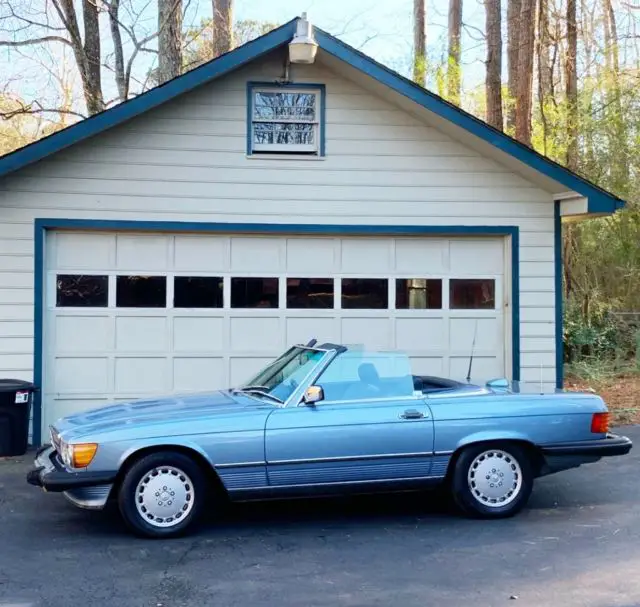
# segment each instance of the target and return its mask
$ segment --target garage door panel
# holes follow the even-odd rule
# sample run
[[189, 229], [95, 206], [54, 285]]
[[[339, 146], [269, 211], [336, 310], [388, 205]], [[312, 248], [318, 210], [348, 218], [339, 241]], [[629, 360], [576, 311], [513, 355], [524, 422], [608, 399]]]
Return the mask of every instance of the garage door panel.
[[203, 391], [225, 387], [225, 378], [226, 374], [225, 361], [223, 357], [211, 358], [180, 357], [173, 359], [173, 390], [178, 392]]
[[[477, 324], [475, 379], [505, 375], [504, 312], [504, 239], [405, 237], [268, 236], [207, 234], [61, 233], [47, 235], [46, 308], [44, 386], [46, 415], [56, 418], [99, 399], [99, 404], [167, 393], [224, 388], [245, 381], [290, 345], [315, 338], [322, 342], [362, 344], [370, 348], [399, 349], [409, 353], [415, 373], [465, 378], [474, 330]], [[85, 281], [79, 283], [89, 296], [65, 291], [64, 307], [57, 308], [58, 274], [77, 275]], [[165, 290], [146, 282], [150, 289], [135, 289], [118, 276], [160, 276]], [[96, 280], [86, 279], [87, 275], [108, 276], [101, 298], [95, 296]], [[206, 277], [198, 281], [184, 281], [189, 276]], [[523, 308], [522, 313], [533, 315], [534, 308]], [[30, 355], [25, 355], [25, 369], [31, 365]], [[21, 355], [14, 355], [10, 362], [15, 366]]]
[[185, 316], [187, 317], [173, 317], [173, 350], [176, 352], [200, 352], [223, 351], [225, 347], [225, 333], [226, 321], [224, 317]]
[[[475, 352], [472, 365], [471, 379], [484, 378], [487, 380], [504, 376], [504, 371], [502, 363], [499, 359], [493, 356], [483, 357]], [[470, 353], [465, 356], [452, 356], [450, 359], [450, 375], [452, 379], [462, 380], [467, 377], [470, 357]]]
[[58, 232], [52, 241], [53, 247], [52, 254], [48, 254], [47, 258], [49, 262], [48, 267], [60, 270], [71, 268], [75, 270], [90, 269], [103, 269], [113, 268], [115, 261], [115, 250], [116, 236], [107, 234]]
[[347, 274], [364, 273], [367, 275], [374, 275], [381, 276], [390, 272], [392, 267], [391, 259], [392, 247], [392, 241], [384, 239], [375, 239], [359, 238], [341, 240], [341, 272]]
[[284, 258], [284, 247], [285, 243], [282, 239], [256, 238], [249, 238], [235, 237], [231, 239], [231, 272], [258, 272], [263, 271], [272, 273], [282, 271]]
[[183, 272], [227, 272], [229, 265], [229, 238], [216, 236], [197, 236], [193, 235], [183, 236], [177, 235], [174, 242], [173, 266], [176, 271]]
[[471, 348], [475, 333], [476, 337], [476, 348], [495, 351], [498, 347], [502, 345], [502, 320], [495, 317], [493, 318], [451, 318], [450, 323], [449, 348], [454, 351], [466, 348]]
[[503, 268], [504, 250], [503, 239], [451, 239], [450, 244], [450, 271], [452, 275], [467, 276], [471, 275], [496, 274], [496, 269]]
[[434, 317], [430, 318], [421, 317], [417, 318], [399, 318], [395, 320], [396, 348], [409, 352], [413, 351], [437, 349], [446, 349], [447, 339], [447, 324], [443, 317]]
[[54, 373], [53, 373], [55, 392], [59, 394], [85, 392], [91, 393], [110, 392], [111, 387], [108, 380], [109, 374], [109, 358], [105, 357], [88, 357], [57, 357], [54, 362]]
[[165, 357], [152, 358], [139, 356], [140, 357], [115, 357], [114, 373], [115, 377], [115, 392], [122, 394], [156, 394], [164, 392], [170, 389], [166, 381], [168, 376], [167, 361]]
[[72, 354], [94, 352], [104, 352], [113, 349], [113, 335], [112, 330], [113, 318], [106, 316], [59, 316], [53, 320], [55, 333], [54, 337], [58, 352]]
[[288, 317], [286, 320], [286, 344], [307, 343], [311, 338], [316, 338], [319, 343], [328, 342], [337, 342], [340, 340], [337, 322], [334, 318], [320, 317]]
[[343, 318], [341, 322], [341, 338], [343, 343], [348, 344], [363, 344], [366, 348], [377, 349], [389, 349], [392, 342], [391, 335], [392, 324], [390, 319], [386, 318], [364, 318]]
[[396, 272], [410, 276], [435, 275], [442, 275], [447, 272], [448, 264], [448, 241], [444, 240], [419, 238], [421, 239], [414, 239], [398, 240], [395, 245], [395, 268]]
[[266, 350], [270, 351], [283, 349], [282, 338], [281, 322], [279, 317], [269, 317], [257, 316], [255, 317], [238, 317], [230, 319], [230, 347], [231, 351], [255, 351]]
[[115, 319], [116, 329], [116, 351], [124, 352], [166, 353], [168, 347], [167, 320], [166, 316], [158, 317], [122, 316]]
[[286, 269], [287, 273], [300, 273], [304, 276], [322, 275], [331, 276], [336, 272], [336, 241], [332, 239], [322, 238], [314, 238], [294, 239], [292, 238], [287, 240], [286, 247]]
[[165, 235], [155, 235], [134, 234], [130, 235], [117, 235], [116, 262], [117, 269], [138, 272], [142, 267], [146, 271], [166, 271], [169, 267], [169, 238]]

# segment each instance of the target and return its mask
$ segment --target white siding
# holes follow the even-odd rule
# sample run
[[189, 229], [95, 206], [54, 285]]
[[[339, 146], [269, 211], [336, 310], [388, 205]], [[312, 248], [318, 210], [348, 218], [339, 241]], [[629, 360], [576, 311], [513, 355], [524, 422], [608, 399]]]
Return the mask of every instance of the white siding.
[[325, 84], [327, 96], [326, 159], [316, 160], [246, 158], [246, 81], [270, 81], [281, 76], [281, 62], [265, 60], [248, 66], [230, 76], [194, 91], [171, 103], [10, 176], [0, 183], [0, 376], [31, 378], [33, 341], [33, 220], [38, 217], [213, 222], [270, 222], [312, 224], [515, 225], [520, 227], [521, 343], [522, 380], [540, 381], [541, 371], [545, 381], [554, 382], [554, 273], [552, 196], [511, 171], [393, 105], [319, 65], [292, 67], [292, 80]]

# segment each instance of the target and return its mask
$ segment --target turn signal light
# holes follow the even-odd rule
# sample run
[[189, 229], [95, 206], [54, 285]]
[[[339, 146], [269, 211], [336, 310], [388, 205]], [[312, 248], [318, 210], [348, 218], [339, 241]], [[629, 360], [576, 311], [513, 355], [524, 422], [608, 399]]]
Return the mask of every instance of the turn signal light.
[[98, 447], [98, 444], [94, 443], [86, 443], [82, 444], [76, 444], [72, 445], [73, 455], [73, 468], [85, 468], [90, 464], [94, 457]]
[[609, 433], [609, 420], [610, 416], [609, 412], [602, 412], [593, 414], [591, 426], [591, 433]]

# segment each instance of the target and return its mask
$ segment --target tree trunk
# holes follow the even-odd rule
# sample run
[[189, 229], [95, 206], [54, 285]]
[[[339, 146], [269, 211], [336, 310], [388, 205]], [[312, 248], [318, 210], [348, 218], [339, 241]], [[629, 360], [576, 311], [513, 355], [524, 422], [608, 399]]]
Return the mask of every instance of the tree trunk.
[[99, 19], [98, 8], [96, 2], [92, 0], [83, 0], [84, 43], [84, 51], [86, 56], [89, 92], [91, 98], [87, 105], [91, 114], [104, 110], [104, 103], [102, 95], [101, 80], [101, 44], [99, 26]]
[[520, 20], [521, 0], [507, 0], [507, 47], [508, 91], [509, 97], [507, 107], [507, 128], [513, 132], [515, 129], [515, 108], [517, 93], [518, 70], [519, 54]]
[[616, 17], [611, 0], [603, 0], [605, 40], [605, 52], [607, 71], [607, 78], [611, 80], [612, 85], [608, 94], [609, 99], [607, 113], [613, 126], [611, 130], [610, 145], [612, 156], [612, 172], [613, 184], [618, 192], [628, 189], [629, 175], [629, 153], [627, 125], [621, 98], [619, 54], [618, 38]]
[[160, 84], [176, 77], [182, 73], [182, 0], [158, 0], [158, 53], [159, 57], [158, 68], [158, 80]]
[[567, 26], [567, 51], [565, 69], [565, 76], [567, 107], [567, 168], [576, 171], [578, 164], [578, 95], [577, 72], [577, 11], [576, 0], [567, 0], [566, 16]]
[[532, 87], [534, 51], [535, 15], [535, 0], [522, 0], [520, 15], [520, 30], [518, 56], [518, 70], [516, 96], [516, 138], [521, 142], [527, 145], [531, 145], [531, 121]]
[[538, 67], [538, 99], [540, 116], [543, 133], [543, 154], [548, 155], [548, 124], [546, 112], [547, 108], [547, 104], [552, 92], [552, 80], [553, 76], [552, 69], [550, 49], [549, 14], [548, 0], [539, 0], [538, 9], [538, 30], [537, 45]]
[[486, 118], [488, 123], [499, 130], [503, 130], [502, 89], [502, 44], [501, 21], [501, 0], [485, 0], [487, 45], [486, 74], [485, 82], [487, 111]]
[[101, 55], [99, 31], [99, 17], [97, 5], [89, 0], [83, 0], [82, 4], [83, 14], [83, 22], [85, 34], [85, 42], [83, 43], [77, 18], [74, 0], [53, 0], [53, 5], [64, 24], [67, 31], [83, 86], [83, 92], [88, 113], [92, 115], [104, 111], [104, 103], [101, 86], [101, 77], [100, 73]]
[[214, 58], [230, 51], [233, 47], [233, 0], [213, 0], [213, 56]]
[[125, 101], [128, 97], [128, 88], [125, 76], [124, 59], [124, 55], [119, 20], [119, 12], [120, 0], [112, 0], [108, 7], [111, 35], [114, 48], [115, 66], [115, 79], [120, 101]]
[[413, 4], [414, 14], [413, 32], [414, 36], [413, 80], [423, 88], [426, 84], [426, 19], [425, 0], [414, 0]]
[[463, 4], [462, 0], [450, 0], [449, 9], [448, 32], [448, 58], [447, 79], [448, 97], [450, 102], [460, 105], [461, 87], [461, 40], [462, 14]]

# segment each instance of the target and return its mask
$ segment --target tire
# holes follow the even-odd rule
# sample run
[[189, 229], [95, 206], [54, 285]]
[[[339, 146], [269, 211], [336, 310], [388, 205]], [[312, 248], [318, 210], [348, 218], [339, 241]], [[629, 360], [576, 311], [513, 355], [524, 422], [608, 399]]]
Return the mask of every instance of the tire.
[[118, 491], [118, 504], [121, 515], [128, 528], [137, 535], [150, 538], [167, 538], [180, 536], [193, 529], [199, 519], [206, 497], [207, 487], [204, 473], [200, 466], [191, 458], [183, 454], [170, 451], [163, 451], [150, 454], [135, 462], [126, 473]]
[[533, 487], [533, 469], [531, 459], [525, 450], [518, 445], [506, 443], [472, 445], [464, 449], [456, 461], [451, 486], [454, 502], [465, 514], [478, 518], [505, 518], [517, 514], [527, 503]]

